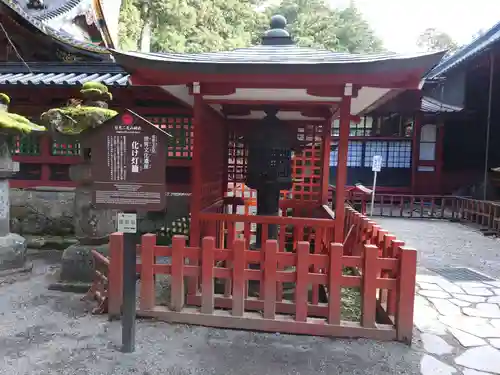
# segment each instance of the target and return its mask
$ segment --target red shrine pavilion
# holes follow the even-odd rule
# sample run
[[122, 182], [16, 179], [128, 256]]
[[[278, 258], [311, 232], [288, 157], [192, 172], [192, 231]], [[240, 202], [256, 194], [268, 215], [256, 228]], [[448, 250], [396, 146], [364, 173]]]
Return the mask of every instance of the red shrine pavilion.
[[[203, 231], [204, 212], [222, 212], [217, 207], [224, 196], [228, 181], [244, 183], [247, 174], [245, 136], [265, 116], [264, 107], [271, 105], [278, 109], [277, 118], [286, 123], [306, 148], [315, 145], [320, 152], [303, 167], [302, 200], [298, 193], [290, 207], [298, 207], [304, 202], [318, 207], [327, 204], [332, 121], [340, 119], [336, 187], [346, 186], [346, 170], [349, 127], [352, 116], [361, 115], [384, 103], [403, 89], [419, 89], [423, 76], [442, 59], [444, 52], [407, 56], [390, 53], [361, 55], [298, 47], [285, 29], [287, 21], [281, 16], [274, 16], [271, 22], [271, 27], [263, 36], [261, 45], [229, 51], [192, 54], [164, 53], [148, 53], [112, 51], [117, 63], [130, 73], [132, 85], [158, 86], [193, 107], [194, 138], [193, 161], [191, 177], [191, 244], [197, 244]], [[345, 193], [344, 189], [337, 189], [335, 200], [335, 241], [342, 242], [344, 234], [343, 222]]]
[[[193, 143], [190, 182], [191, 187], [189, 247], [184, 236], [174, 236], [171, 246], [159, 246], [154, 234], [144, 234], [140, 247], [140, 304], [138, 314], [174, 322], [299, 334], [374, 338], [411, 343], [413, 328], [413, 310], [417, 256], [415, 251], [345, 204], [350, 122], [388, 101], [403, 90], [419, 91], [423, 75], [441, 60], [443, 53], [424, 54], [410, 57], [393, 54], [357, 55], [298, 47], [285, 29], [286, 19], [275, 15], [260, 45], [231, 51], [193, 54], [112, 52], [118, 64], [131, 74], [131, 84], [159, 87], [192, 108], [193, 125], [191, 137]], [[113, 233], [110, 240], [108, 312], [111, 316], [119, 314], [121, 307], [121, 268], [123, 253], [123, 233]], [[257, 191], [257, 215], [237, 214], [238, 199], [226, 197], [229, 183], [243, 183]], [[358, 289], [361, 302], [358, 322], [343, 314], [343, 294], [347, 288]], [[335, 175], [337, 190], [331, 206], [328, 199], [332, 132], [339, 129]], [[166, 306], [156, 304], [155, 278], [157, 274], [171, 274], [170, 300]], [[158, 256], [172, 256], [170, 266], [156, 263]], [[280, 192], [291, 187], [294, 192], [280, 196]]]

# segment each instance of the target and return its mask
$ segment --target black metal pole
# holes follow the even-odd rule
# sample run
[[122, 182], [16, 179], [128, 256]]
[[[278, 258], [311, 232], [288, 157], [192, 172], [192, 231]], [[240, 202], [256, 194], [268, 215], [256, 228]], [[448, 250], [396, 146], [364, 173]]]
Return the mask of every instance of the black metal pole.
[[488, 102], [487, 117], [486, 132], [485, 157], [484, 168], [483, 191], [483, 200], [487, 200], [487, 192], [488, 170], [489, 157], [490, 141], [490, 130], [491, 124], [492, 102], [493, 89], [494, 75], [495, 56], [491, 49], [489, 56], [490, 63], [489, 78], [489, 87]]
[[136, 233], [124, 233], [123, 276], [123, 302], [122, 325], [122, 352], [127, 353], [131, 353], [135, 351], [136, 300]]

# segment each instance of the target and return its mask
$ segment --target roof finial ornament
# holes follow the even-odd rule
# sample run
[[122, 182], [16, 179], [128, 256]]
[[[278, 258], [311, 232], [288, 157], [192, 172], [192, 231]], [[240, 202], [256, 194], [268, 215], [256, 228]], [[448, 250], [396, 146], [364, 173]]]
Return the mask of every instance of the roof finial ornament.
[[43, 0], [28, 0], [27, 4], [27, 8], [29, 9], [33, 9], [38, 10], [46, 9], [46, 7]]
[[287, 25], [287, 21], [285, 17], [281, 15], [278, 14], [271, 17], [270, 26], [271, 29], [285, 29]]
[[294, 43], [290, 35], [286, 29], [287, 21], [285, 17], [281, 15], [275, 15], [271, 18], [270, 25], [270, 29], [266, 31], [262, 38], [262, 45], [290, 45]]

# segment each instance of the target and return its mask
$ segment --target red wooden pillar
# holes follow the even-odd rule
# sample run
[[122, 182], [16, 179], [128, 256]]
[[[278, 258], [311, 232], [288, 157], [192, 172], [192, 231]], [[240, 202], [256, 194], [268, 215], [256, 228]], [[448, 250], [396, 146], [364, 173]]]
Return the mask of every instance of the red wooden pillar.
[[352, 85], [346, 85], [344, 96], [340, 105], [339, 143], [337, 152], [338, 157], [336, 183], [335, 198], [335, 242], [339, 243], [343, 243], [344, 237], [344, 218], [345, 188], [347, 181], [347, 170], [348, 144], [351, 114], [350, 113], [351, 105]]
[[200, 238], [200, 226], [199, 213], [201, 209], [201, 193], [202, 177], [201, 173], [202, 163], [202, 155], [201, 155], [203, 119], [204, 106], [203, 99], [199, 91], [199, 85], [197, 86], [198, 92], [197, 94], [195, 86], [193, 89], [194, 95], [193, 118], [193, 148], [192, 155], [191, 178], [191, 192], [190, 209], [191, 213], [190, 236], [190, 246], [194, 247], [199, 246]]
[[332, 118], [330, 116], [325, 122], [323, 129], [322, 155], [322, 162], [321, 185], [321, 197], [320, 197], [322, 205], [328, 204], [329, 180], [330, 161], [331, 139]]

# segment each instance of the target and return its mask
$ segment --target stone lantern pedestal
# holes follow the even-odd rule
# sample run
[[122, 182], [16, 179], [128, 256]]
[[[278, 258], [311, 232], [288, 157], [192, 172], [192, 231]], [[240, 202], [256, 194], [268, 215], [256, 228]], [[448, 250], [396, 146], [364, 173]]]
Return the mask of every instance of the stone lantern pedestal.
[[70, 246], [63, 252], [62, 259], [62, 266], [60, 276], [61, 282], [81, 282], [88, 283], [92, 281], [94, 274], [94, 261], [90, 250], [95, 249], [104, 255], [108, 255], [109, 251], [108, 243], [110, 234], [116, 231], [116, 216], [119, 211], [115, 210], [97, 209], [92, 206], [92, 193], [89, 186], [92, 182], [91, 169], [90, 164], [86, 162], [71, 166], [70, 175], [71, 180], [77, 182], [79, 186], [75, 189], [74, 212], [74, 219], [75, 235], [79, 242]]
[[26, 263], [27, 243], [24, 237], [14, 233], [10, 233], [10, 209], [9, 186], [9, 178], [18, 171], [19, 167], [18, 163], [12, 161], [11, 154], [8, 145], [8, 136], [2, 134], [0, 137], [0, 271], [12, 269], [20, 269], [27, 268]]

